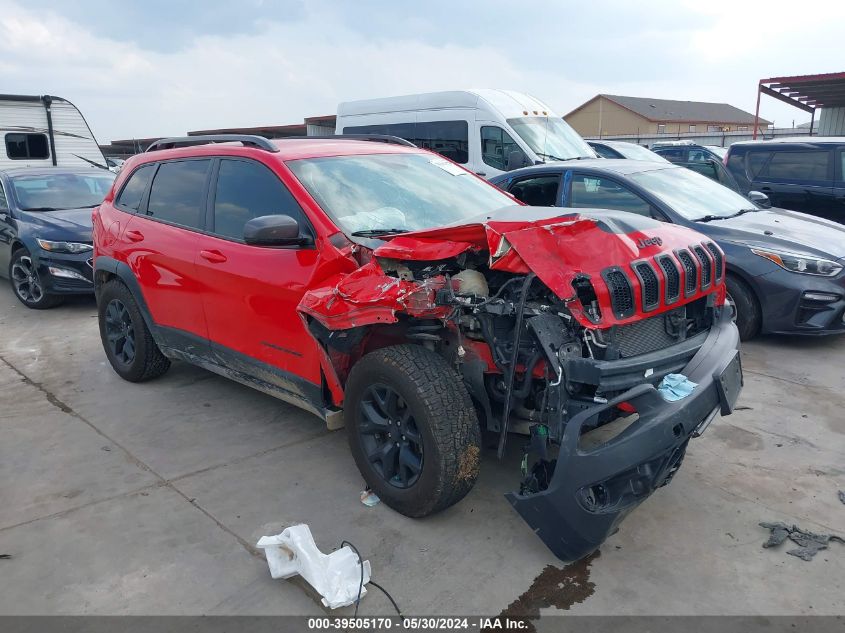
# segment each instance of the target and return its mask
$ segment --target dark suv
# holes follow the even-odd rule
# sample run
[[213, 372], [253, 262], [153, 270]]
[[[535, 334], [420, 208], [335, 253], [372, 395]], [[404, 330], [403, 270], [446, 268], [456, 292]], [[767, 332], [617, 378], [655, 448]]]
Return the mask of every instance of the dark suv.
[[[365, 480], [388, 505], [407, 516], [420, 517], [456, 504], [472, 487], [478, 474], [482, 430], [493, 434], [501, 457], [509, 431], [529, 433], [519, 488], [506, 497], [559, 558], [575, 560], [595, 549], [630, 511], [677, 472], [690, 438], [699, 435], [717, 415], [731, 413], [742, 383], [737, 331], [725, 306], [725, 256], [715, 243], [690, 230], [625, 213], [569, 213], [517, 205], [512, 197], [445, 158], [413, 146], [333, 137], [279, 140], [223, 136], [165, 140], [126, 162], [111, 192], [94, 215], [95, 279], [101, 340], [113, 370], [130, 382], [163, 375], [173, 358], [191, 362], [302, 407], [336, 428], [345, 424], [353, 456]], [[698, 386], [683, 400], [665, 399], [658, 386], [667, 374], [681, 372]]]
[[845, 221], [845, 137], [800, 137], [774, 140], [738, 142], [730, 146], [724, 162], [744, 192], [758, 190], [768, 195], [773, 206], [802, 212], [841, 222]]

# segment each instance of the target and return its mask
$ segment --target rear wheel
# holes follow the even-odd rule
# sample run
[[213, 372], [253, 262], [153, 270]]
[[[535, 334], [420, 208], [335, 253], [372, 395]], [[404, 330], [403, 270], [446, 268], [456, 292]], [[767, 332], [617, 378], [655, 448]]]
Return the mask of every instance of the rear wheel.
[[33, 309], [47, 309], [62, 303], [63, 297], [45, 293], [44, 284], [40, 277], [31, 255], [27, 250], [22, 248], [13, 253], [9, 270], [9, 276], [14, 294], [26, 306]]
[[441, 356], [417, 345], [400, 345], [375, 351], [365, 356], [353, 367], [346, 387], [345, 420], [351, 451], [366, 482], [386, 504], [406, 516], [421, 517], [443, 510], [462, 499], [476, 482], [480, 453], [480, 427], [469, 395], [458, 373]]
[[133, 382], [142, 382], [159, 376], [166, 372], [171, 362], [162, 354], [154, 340], [144, 320], [137, 303], [128, 288], [120, 280], [114, 279], [105, 283], [98, 296], [98, 317], [101, 340], [108, 359], [114, 370], [124, 379]]
[[733, 317], [739, 331], [741, 340], [748, 340], [759, 334], [761, 323], [761, 311], [754, 293], [746, 283], [733, 275], [728, 275], [726, 280], [727, 292], [727, 305], [733, 312]]

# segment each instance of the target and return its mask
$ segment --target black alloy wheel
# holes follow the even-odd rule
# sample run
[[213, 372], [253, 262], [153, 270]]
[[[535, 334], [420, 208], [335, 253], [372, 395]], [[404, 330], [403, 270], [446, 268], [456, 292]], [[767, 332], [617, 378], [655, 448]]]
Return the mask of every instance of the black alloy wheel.
[[413, 486], [419, 478], [423, 462], [423, 442], [410, 408], [397, 391], [387, 385], [377, 383], [369, 386], [359, 404], [360, 421], [357, 428], [361, 443], [368, 460], [384, 480], [392, 486], [403, 489]]

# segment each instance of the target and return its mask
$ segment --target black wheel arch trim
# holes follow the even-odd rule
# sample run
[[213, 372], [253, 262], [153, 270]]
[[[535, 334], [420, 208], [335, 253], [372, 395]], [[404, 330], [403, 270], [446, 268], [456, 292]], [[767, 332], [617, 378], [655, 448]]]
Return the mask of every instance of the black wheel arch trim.
[[157, 329], [147, 305], [137, 279], [130, 268], [126, 263], [107, 256], [95, 256], [94, 261], [94, 284], [95, 296], [99, 304], [99, 295], [103, 282], [101, 271], [114, 276], [121, 280], [127, 287], [135, 300], [147, 326], [152, 334], [157, 344], [162, 344]]

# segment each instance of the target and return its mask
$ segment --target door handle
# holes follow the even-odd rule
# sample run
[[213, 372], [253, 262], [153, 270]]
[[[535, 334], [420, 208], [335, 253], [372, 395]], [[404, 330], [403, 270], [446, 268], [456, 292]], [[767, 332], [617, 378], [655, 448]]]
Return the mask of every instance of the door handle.
[[136, 230], [127, 230], [124, 235], [131, 241], [135, 242], [139, 242], [144, 239], [144, 235], [140, 232]]
[[200, 250], [200, 256], [208, 261], [212, 263], [222, 263], [227, 261], [227, 257], [219, 251], [215, 250]]

